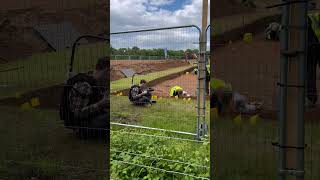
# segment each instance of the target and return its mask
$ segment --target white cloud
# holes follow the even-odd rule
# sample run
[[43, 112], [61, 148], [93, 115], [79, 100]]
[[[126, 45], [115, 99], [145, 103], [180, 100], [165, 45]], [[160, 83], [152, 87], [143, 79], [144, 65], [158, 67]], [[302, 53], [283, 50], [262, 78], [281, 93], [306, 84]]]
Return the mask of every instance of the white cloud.
[[[202, 4], [202, 0], [186, 0], [183, 6], [173, 11], [170, 11], [162, 8], [163, 5], [171, 5], [176, 0], [111, 0], [111, 32], [123, 31], [150, 28], [168, 27], [173, 26], [189, 25], [194, 24], [201, 27]], [[193, 43], [198, 40], [194, 30], [186, 29], [184, 30], [174, 30], [159, 32], [140, 33], [139, 35], [130, 35], [130, 43], [123, 38], [126, 36], [117, 36], [117, 42], [113, 36], [111, 36], [112, 44], [115, 47], [119, 45], [124, 46], [125, 42], [128, 47], [132, 47], [134, 43], [147, 44], [149, 48], [156, 48], [156, 44], [165, 44], [161, 46], [168, 46], [173, 47], [174, 45], [176, 50], [188, 45], [195, 46]], [[187, 30], [191, 34], [186, 34]]]

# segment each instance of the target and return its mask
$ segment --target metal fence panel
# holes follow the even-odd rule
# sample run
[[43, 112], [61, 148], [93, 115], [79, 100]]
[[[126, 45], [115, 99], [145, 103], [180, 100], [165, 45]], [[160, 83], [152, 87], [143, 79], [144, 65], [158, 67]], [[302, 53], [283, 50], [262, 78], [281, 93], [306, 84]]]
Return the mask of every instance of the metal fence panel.
[[[259, 112], [251, 114], [229, 112], [223, 117], [218, 118], [215, 110], [211, 109], [212, 124], [214, 125], [213, 140], [211, 140], [214, 154], [213, 166], [215, 171], [214, 177], [218, 179], [277, 179], [278, 175], [278, 152], [279, 148], [275, 146], [279, 139], [278, 134], [280, 128], [278, 120], [279, 106], [279, 88], [277, 85], [280, 79], [280, 64], [279, 60], [280, 48], [279, 42], [266, 40], [264, 32], [253, 29], [274, 21], [279, 21], [279, 18], [271, 17], [263, 17], [257, 21], [236, 29], [232, 27], [224, 29], [224, 32], [211, 32], [211, 56], [212, 74], [211, 78], [219, 78], [231, 83], [233, 91], [236, 91], [246, 96], [250, 102], [260, 101], [264, 104]], [[315, 171], [319, 166], [317, 153], [319, 153], [317, 143], [314, 138], [318, 136], [315, 130], [319, 125], [315, 117], [319, 112], [319, 105], [310, 106], [306, 105], [305, 121], [306, 133], [305, 139], [308, 146], [305, 151], [305, 166], [306, 174], [305, 179], [315, 179], [319, 177], [319, 173]], [[234, 22], [237, 18], [241, 20], [241, 16], [230, 17], [233, 21], [225, 19], [225, 23]], [[246, 33], [252, 33], [247, 35], [253, 35], [252, 41], [244, 38]], [[249, 15], [259, 19], [259, 13]], [[262, 12], [260, 16], [264, 16]], [[213, 31], [217, 31], [214, 27]]]
[[[114, 178], [140, 178], [183, 179], [207, 179], [209, 175], [209, 148], [207, 140], [202, 142], [195, 140], [197, 124], [196, 94], [197, 88], [197, 77], [192, 70], [196, 67], [197, 59], [186, 56], [185, 50], [193, 51], [198, 57], [199, 49], [199, 29], [193, 26], [177, 27], [115, 33], [111, 33], [111, 50], [112, 54], [111, 67], [111, 105], [110, 109], [111, 121], [111, 172]], [[137, 106], [128, 99], [129, 90], [132, 85], [139, 85], [142, 79], [147, 80], [147, 86], [154, 88], [151, 98], [157, 102], [153, 105]], [[180, 86], [192, 96], [189, 97], [179, 97], [175, 95], [170, 98], [170, 89], [175, 86]], [[126, 78], [123, 74], [119, 73], [122, 68], [132, 68], [137, 74], [133, 77]], [[167, 48], [167, 58], [165, 52]]]
[[[28, 179], [32, 178], [45, 179], [49, 178], [58, 180], [73, 179], [106, 179], [108, 175], [108, 148], [106, 144], [106, 133], [93, 133], [87, 136], [87, 138], [79, 136], [73, 131], [65, 127], [59, 116], [59, 107], [62, 103], [61, 99], [65, 81], [68, 79], [68, 75], [71, 53], [71, 49], [66, 49], [61, 52], [50, 52], [35, 54], [28, 58], [5, 63], [0, 66], [1, 70], [0, 75], [0, 95], [1, 131], [0, 140], [2, 144], [0, 152], [0, 179]], [[101, 57], [108, 56], [109, 45], [104, 42], [99, 42], [79, 46], [75, 54], [74, 73], [86, 73], [94, 69], [98, 59]], [[91, 127], [83, 127], [84, 130], [91, 133]]]

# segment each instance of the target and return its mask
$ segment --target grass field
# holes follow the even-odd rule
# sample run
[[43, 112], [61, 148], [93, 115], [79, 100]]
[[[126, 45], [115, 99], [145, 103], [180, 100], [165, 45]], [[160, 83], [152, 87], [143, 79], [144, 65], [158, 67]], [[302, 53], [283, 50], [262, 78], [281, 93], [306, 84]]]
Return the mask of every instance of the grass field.
[[[111, 137], [111, 157], [113, 161], [112, 172], [114, 178], [127, 179], [149, 177], [149, 179], [195, 179], [191, 177], [179, 175], [172, 173], [165, 173], [161, 171], [147, 168], [142, 168], [137, 165], [142, 165], [191, 174], [195, 176], [208, 177], [210, 169], [194, 167], [188, 165], [176, 163], [175, 161], [185, 162], [190, 164], [194, 163], [209, 167], [209, 161], [210, 157], [209, 148], [209, 144], [205, 144], [174, 139], [158, 138], [159, 137], [170, 137], [194, 140], [195, 137], [191, 135], [183, 135], [169, 132], [164, 133], [151, 130], [137, 130], [133, 128], [123, 128], [116, 125], [112, 126], [113, 134]], [[137, 125], [163, 129], [195, 133], [197, 120], [196, 107], [196, 101], [193, 100], [189, 102], [175, 99], [162, 99], [152, 106], [144, 107], [133, 106], [126, 96], [111, 96], [111, 102], [110, 112], [111, 122], [123, 123], [133, 125]], [[168, 159], [175, 162], [169, 163], [162, 158]], [[130, 165], [121, 163], [123, 161], [131, 163]], [[209, 109], [206, 114], [209, 118]], [[154, 157], [161, 157], [161, 160]], [[126, 132], [121, 134], [121, 130]], [[210, 121], [207, 118], [207, 123]]]
[[83, 180], [88, 179], [101, 179], [105, 177], [106, 169], [106, 159], [107, 149], [102, 141], [92, 140], [85, 141], [77, 139], [70, 130], [66, 130], [58, 118], [58, 113], [53, 110], [33, 110], [23, 111], [18, 109], [5, 107], [0, 107], [1, 120], [0, 123], [0, 139], [1, 143], [0, 154], [0, 179], [29, 179], [34, 176], [43, 179], [49, 178], [64, 179], [79, 179]]
[[[64, 129], [58, 119], [56, 110], [36, 110], [24, 111], [17, 109], [5, 107], [0, 107], [1, 117], [0, 124], [1, 156], [2, 162], [0, 168], [0, 177], [11, 179], [18, 176], [23, 177], [36, 176], [40, 177], [67, 176], [80, 179], [85, 179], [104, 172], [92, 169], [105, 169], [104, 158], [106, 150], [103, 144], [94, 140], [82, 141], [76, 139], [70, 131]], [[258, 120], [256, 124], [250, 124], [249, 120], [245, 119], [237, 123], [229, 119], [220, 119], [215, 122], [215, 143], [218, 150], [215, 155], [217, 178], [230, 179], [244, 179], [249, 180], [258, 179], [267, 180], [276, 178], [277, 158], [276, 149], [270, 145], [272, 141], [276, 141], [277, 133], [277, 123]], [[192, 123], [195, 119], [194, 113], [191, 114], [194, 105], [188, 104], [183, 104], [175, 100], [171, 102], [160, 102], [144, 111], [131, 106], [126, 97], [120, 97], [112, 96], [113, 103], [111, 107], [111, 116], [114, 121], [123, 120], [128, 121], [135, 120], [134, 124], [145, 125], [161, 128], [193, 132], [195, 127]], [[149, 155], [159, 152], [162, 147], [169, 147], [175, 149], [178, 145], [182, 150], [179, 154], [187, 151], [187, 154], [180, 159], [188, 162], [188, 158], [195, 162], [201, 161], [192, 159], [196, 154], [197, 150], [201, 149], [201, 158], [209, 157], [209, 147], [201, 148], [189, 142], [181, 142], [173, 140], [160, 140], [153, 146], [154, 138], [140, 136], [132, 134], [120, 135], [115, 132], [111, 139], [111, 149], [114, 155], [119, 155], [114, 151], [134, 152], [129, 149], [135, 147], [127, 142], [134, 141], [142, 152], [148, 151]], [[320, 163], [320, 139], [319, 124], [307, 124], [306, 129], [306, 143], [308, 147], [306, 151], [306, 171], [308, 180], [318, 180]], [[128, 171], [133, 171], [132, 166], [118, 164], [116, 168], [120, 169], [124, 168]], [[185, 110], [190, 110], [190, 114], [186, 113], [175, 113], [174, 107]], [[160, 151], [167, 155], [173, 151], [165, 150]], [[137, 132], [148, 134], [153, 134], [153, 132]], [[169, 116], [161, 116], [161, 112]], [[179, 157], [177, 155], [165, 158]], [[127, 161], [134, 160], [130, 157]], [[207, 166], [208, 162], [203, 163]], [[113, 158], [122, 158], [123, 156]]]
[[[178, 100], [174, 99], [162, 99], [157, 101], [157, 104], [149, 107], [139, 107], [132, 105], [126, 96], [111, 96], [111, 105], [110, 109], [111, 115], [111, 121], [114, 122], [133, 124], [151, 127], [171, 130], [188, 132], [195, 133], [196, 127], [197, 117], [196, 100], [191, 100], [190, 102], [184, 101], [181, 99]], [[207, 110], [207, 124], [209, 124], [209, 110]], [[207, 107], [209, 106], [209, 102], [207, 102]]]
[[[49, 87], [64, 82], [67, 77], [68, 68], [69, 68], [71, 54], [71, 50], [65, 50], [67, 51], [44, 53], [40, 54], [36, 54], [27, 59], [19, 60], [6, 64], [0, 65], [0, 98], [11, 96], [14, 96], [16, 92], [23, 93], [27, 91], [33, 90], [45, 87]], [[103, 56], [106, 56], [108, 51], [108, 45], [100, 43], [98, 44], [81, 46], [76, 50], [74, 63], [73, 70], [76, 72], [86, 72], [91, 69], [93, 69], [97, 61], [97, 59]]]
[[[274, 120], [271, 121], [259, 119], [256, 124], [252, 124], [249, 119], [245, 119], [236, 122], [233, 120], [228, 118], [226, 119], [220, 119], [215, 122], [215, 131], [216, 147], [215, 152], [216, 169], [217, 179], [236, 180], [255, 180], [257, 179], [262, 180], [277, 179], [277, 170], [278, 166], [277, 152], [277, 148], [272, 146], [270, 142], [277, 142], [278, 131], [277, 124]], [[305, 140], [308, 147], [306, 150], [305, 160], [306, 174], [306, 179], [311, 180], [319, 179], [320, 175], [319, 171], [316, 170], [320, 168], [320, 141], [319, 124], [306, 124], [306, 135]]]

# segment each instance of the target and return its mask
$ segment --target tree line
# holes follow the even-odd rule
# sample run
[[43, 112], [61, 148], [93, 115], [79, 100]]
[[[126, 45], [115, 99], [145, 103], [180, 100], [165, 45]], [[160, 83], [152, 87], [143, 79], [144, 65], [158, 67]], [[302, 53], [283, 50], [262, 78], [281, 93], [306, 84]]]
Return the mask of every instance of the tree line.
[[[140, 49], [139, 47], [135, 46], [131, 48], [118, 48], [118, 49], [111, 47], [111, 54], [114, 55], [122, 55], [139, 56], [164, 56], [164, 49], [159, 48], [149, 49]], [[194, 53], [198, 54], [200, 50], [196, 49], [186, 49], [185, 51], [183, 50], [167, 50], [167, 55], [173, 57], [184, 57], [186, 50], [190, 54]]]

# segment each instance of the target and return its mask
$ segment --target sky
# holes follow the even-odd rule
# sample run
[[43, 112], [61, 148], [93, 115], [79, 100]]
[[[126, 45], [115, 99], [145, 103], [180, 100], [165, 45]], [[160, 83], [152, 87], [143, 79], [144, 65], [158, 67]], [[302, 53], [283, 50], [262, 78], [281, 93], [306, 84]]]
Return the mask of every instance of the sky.
[[[193, 24], [201, 27], [202, 4], [202, 0], [111, 0], [110, 7], [111, 21], [110, 25], [111, 32], [146, 29], [151, 28], [156, 28], [176, 26], [189, 25]], [[195, 28], [183, 28], [185, 29], [173, 30], [168, 30], [152, 32], [128, 34], [124, 35], [111, 35], [111, 45], [116, 48], [123, 47], [131, 47], [135, 45], [142, 48], [160, 48], [177, 49], [196, 48], [198, 40], [197, 31]]]

